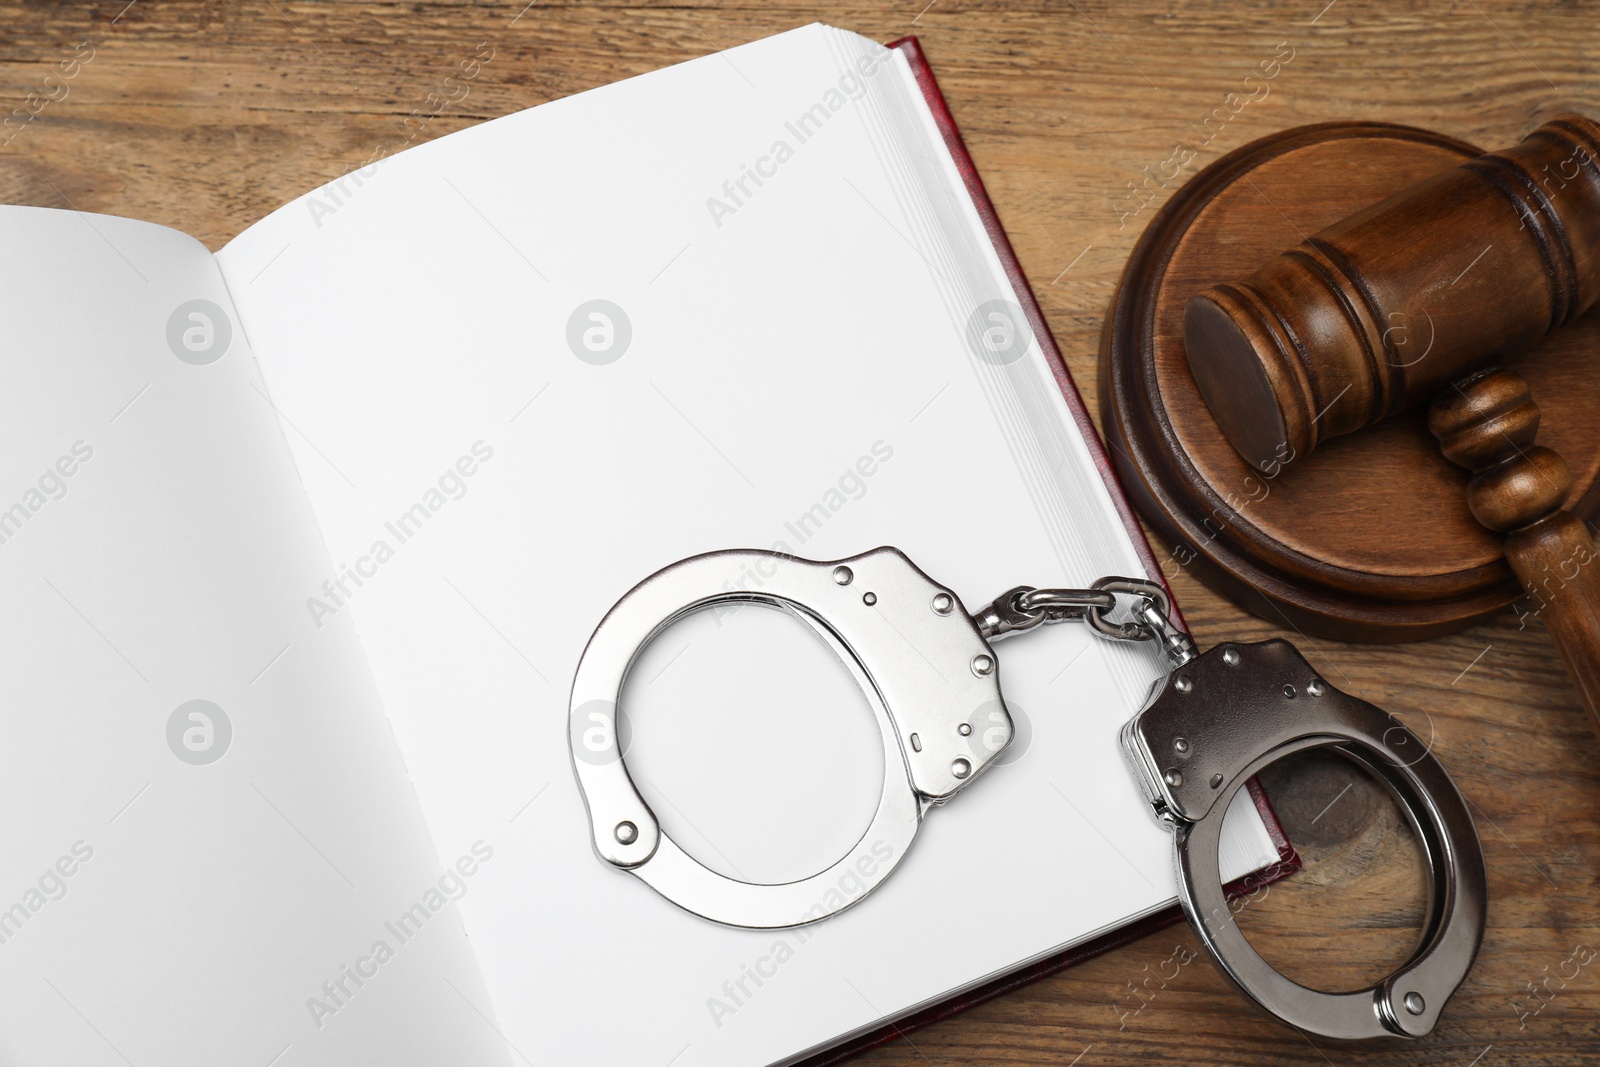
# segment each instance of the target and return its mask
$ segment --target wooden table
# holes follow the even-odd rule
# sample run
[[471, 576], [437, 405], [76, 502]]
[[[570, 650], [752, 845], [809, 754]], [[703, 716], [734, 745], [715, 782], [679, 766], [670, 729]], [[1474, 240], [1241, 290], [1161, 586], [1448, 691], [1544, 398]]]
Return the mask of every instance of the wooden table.
[[[121, 214], [179, 227], [215, 247], [285, 200], [392, 148], [810, 21], [823, 20], [884, 40], [919, 34], [1080, 386], [1094, 408], [1097, 333], [1130, 244], [1173, 184], [1140, 209], [1129, 195], [1185, 141], [1204, 145], [1190, 170], [1243, 143], [1284, 126], [1335, 119], [1379, 119], [1431, 127], [1492, 148], [1513, 143], [1541, 117], [1568, 108], [1600, 115], [1600, 7], [1479, 0], [1160, 3], [1109, 6], [1102, 0], [908, 0], [903, 4], [587, 4], [218, 2], [111, 1], [55, 5], [0, 3], [0, 90], [9, 110], [86, 40], [93, 52], [58, 99], [0, 150], [0, 199]], [[1367, 1049], [1312, 1042], [1251, 1013], [1202, 958], [1168, 973], [1199, 945], [1185, 926], [1172, 929], [1002, 997], [863, 1056], [861, 1064], [1452, 1064], [1591, 1064], [1600, 1062], [1600, 754], [1546, 635], [1507, 617], [1449, 639], [1399, 648], [1300, 642], [1330, 680], [1403, 716], [1445, 760], [1476, 811], [1489, 865], [1490, 929], [1476, 968], [1429, 1040]], [[1351, 988], [1406, 954], [1421, 911], [1422, 882], [1407, 831], [1386, 796], [1335, 760], [1311, 759], [1274, 773], [1268, 785], [1307, 869], [1244, 908], [1240, 918], [1265, 956], [1295, 975]], [[1278, 635], [1181, 574], [1175, 586], [1201, 641]], [[495, 54], [458, 104], [403, 127], [481, 41]], [[1230, 92], [1261, 95], [1242, 80], [1260, 61], [1292, 52], [1268, 90], [1207, 136], [1199, 129]]]

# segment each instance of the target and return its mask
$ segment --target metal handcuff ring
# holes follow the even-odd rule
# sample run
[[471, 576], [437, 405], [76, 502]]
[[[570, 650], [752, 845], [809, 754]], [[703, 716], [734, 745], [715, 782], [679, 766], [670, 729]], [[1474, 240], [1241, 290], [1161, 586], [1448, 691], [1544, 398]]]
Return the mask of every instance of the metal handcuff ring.
[[[1482, 849], [1463, 797], [1425, 744], [1391, 715], [1326, 683], [1288, 642], [1229, 643], [1199, 654], [1188, 635], [1171, 624], [1166, 591], [1156, 582], [1104, 577], [1088, 590], [1013, 588], [970, 617], [955, 594], [930, 578], [897, 549], [885, 547], [842, 560], [819, 562], [756, 549], [708, 553], [672, 564], [636, 585], [607, 613], [592, 636], [577, 667], [569, 711], [569, 741], [596, 851], [602, 862], [636, 876], [684, 910], [723, 924], [755, 928], [791, 927], [824, 919], [862, 900], [904, 857], [926, 811], [958, 794], [1003, 752], [1014, 732], [999, 689], [994, 641], [1050, 623], [1081, 619], [1106, 639], [1159, 642], [1172, 670], [1156, 682], [1146, 706], [1121, 731], [1124, 754], [1158, 821], [1173, 832], [1179, 903], [1219, 969], [1243, 994], [1275, 1018], [1307, 1033], [1338, 1039], [1425, 1036], [1470, 968], [1482, 940], [1487, 892]], [[810, 627], [838, 655], [872, 705], [882, 739], [885, 775], [877, 812], [860, 840], [837, 863], [807, 878], [778, 885], [744, 882], [708, 869], [671, 840], [635, 787], [621, 753], [617, 701], [639, 652], [667, 627], [696, 611], [724, 603], [757, 603], [785, 610]], [[1221, 881], [1219, 851], [1223, 819], [1235, 794], [1253, 775], [1288, 755], [1325, 746], [1366, 768], [1387, 788], [1411, 824], [1427, 861], [1429, 894], [1422, 936], [1410, 959], [1384, 980], [1357, 992], [1318, 992], [1284, 977], [1256, 953], [1237, 926]], [[729, 579], [739, 574], [760, 576], [758, 589], [742, 588]], [[1120, 606], [1129, 609], [1123, 622], [1110, 617]]]

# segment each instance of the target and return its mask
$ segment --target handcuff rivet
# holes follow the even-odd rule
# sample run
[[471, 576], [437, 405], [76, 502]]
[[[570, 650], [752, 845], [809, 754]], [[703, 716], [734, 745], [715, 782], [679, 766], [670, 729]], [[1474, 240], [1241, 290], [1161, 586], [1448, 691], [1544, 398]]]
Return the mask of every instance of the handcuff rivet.
[[951, 771], [954, 777], [958, 779], [965, 779], [971, 772], [971, 765], [969, 761], [964, 758], [958, 758], [951, 763]]
[[837, 566], [833, 572], [833, 577], [836, 583], [842, 586], [849, 585], [853, 579], [853, 571], [847, 566]]
[[1175, 788], [1181, 787], [1183, 780], [1183, 776], [1176, 768], [1166, 770], [1164, 776], [1164, 780], [1168, 786]]
[[1297, 694], [1296, 688], [1291, 684], [1285, 684], [1283, 688], [1284, 696], [1289, 699], [1294, 699]]
[[1193, 690], [1193, 682], [1188, 676], [1179, 676], [1174, 683], [1174, 688], [1181, 693], [1187, 693]]
[[1230, 666], [1236, 666], [1242, 661], [1239, 652], [1233, 648], [1226, 648], [1223, 653], [1223, 661]]
[[994, 670], [994, 660], [989, 655], [979, 655], [974, 657], [971, 664], [973, 672], [980, 677], [989, 675]]
[[636, 825], [630, 821], [621, 821], [615, 828], [614, 835], [619, 844], [630, 845], [638, 839], [638, 831]]
[[1189, 752], [1190, 748], [1190, 743], [1184, 738], [1180, 737], [1174, 740], [1174, 749], [1181, 754], [1185, 754]]
[[868, 606], [872, 606], [876, 604], [878, 599], [876, 594], [873, 592], [866, 592], [863, 597], [863, 603]]
[[1313, 679], [1307, 684], [1306, 689], [1307, 693], [1314, 697], [1319, 697], [1323, 695], [1325, 691], [1325, 687], [1319, 679]]
[[954, 604], [953, 597], [947, 593], [939, 593], [932, 599], [932, 608], [935, 613], [944, 616], [951, 614]]
[[1224, 776], [1220, 773], [1216, 773], [1211, 776], [1209, 784], [1213, 790], [1220, 788], [1224, 780]]
[[962, 736], [970, 736], [972, 732], [972, 726], [968, 723], [963, 723], [958, 726], [958, 733]]
[[1425, 1001], [1419, 993], [1413, 991], [1407, 993], [1404, 998], [1404, 1004], [1408, 1012], [1413, 1015], [1421, 1015], [1424, 1011], [1426, 1007]]

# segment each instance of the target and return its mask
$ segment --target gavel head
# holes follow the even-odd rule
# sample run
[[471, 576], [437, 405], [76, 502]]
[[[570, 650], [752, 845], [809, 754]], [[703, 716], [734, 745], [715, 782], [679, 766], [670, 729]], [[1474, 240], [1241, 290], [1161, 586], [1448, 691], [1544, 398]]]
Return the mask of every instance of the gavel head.
[[1274, 471], [1334, 436], [1349, 433], [1423, 402], [1477, 366], [1518, 349], [1583, 313], [1600, 298], [1600, 122], [1565, 114], [1542, 125], [1517, 145], [1445, 171], [1317, 233], [1241, 280], [1215, 286], [1188, 300], [1183, 330], [1189, 364], [1204, 399], [1230, 443], [1252, 467]]

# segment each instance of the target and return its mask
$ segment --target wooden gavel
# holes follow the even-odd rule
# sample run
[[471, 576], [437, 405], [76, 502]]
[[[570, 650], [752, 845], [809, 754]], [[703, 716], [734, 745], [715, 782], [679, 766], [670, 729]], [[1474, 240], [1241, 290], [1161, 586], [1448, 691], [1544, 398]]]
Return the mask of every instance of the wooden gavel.
[[1467, 490], [1471, 512], [1482, 525], [1504, 535], [1507, 560], [1555, 640], [1593, 722], [1600, 732], [1600, 562], [1588, 524], [1563, 508], [1574, 484], [1561, 456], [1535, 443], [1540, 414], [1521, 375], [1494, 367], [1498, 361], [1582, 314], [1600, 299], [1600, 122], [1568, 114], [1543, 124], [1513, 148], [1485, 155], [1432, 177], [1317, 233], [1241, 280], [1212, 287], [1188, 300], [1183, 331], [1189, 364], [1204, 399], [1229, 442], [1251, 466], [1274, 472], [1331, 437], [1357, 430], [1430, 400], [1429, 425], [1448, 459], [1474, 472]]

